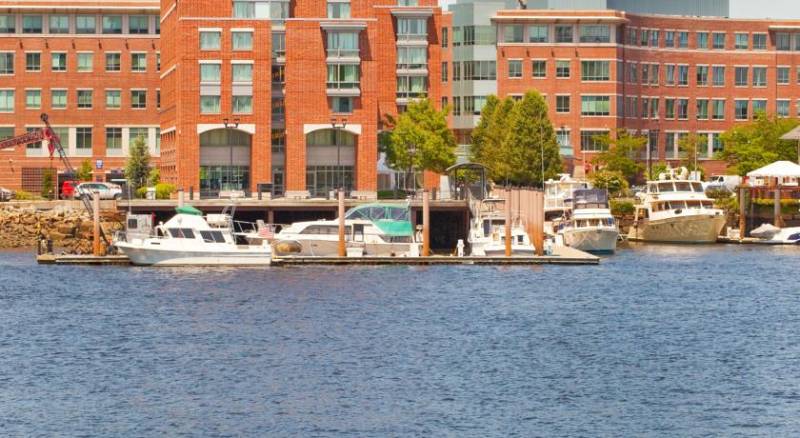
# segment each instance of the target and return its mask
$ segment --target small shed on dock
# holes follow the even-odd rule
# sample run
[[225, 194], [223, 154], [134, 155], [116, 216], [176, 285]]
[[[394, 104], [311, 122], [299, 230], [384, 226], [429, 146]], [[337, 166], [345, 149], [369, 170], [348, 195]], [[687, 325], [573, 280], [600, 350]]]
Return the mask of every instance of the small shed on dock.
[[[747, 174], [748, 178], [753, 178], [765, 182], [773, 178], [777, 178], [780, 185], [797, 185], [800, 178], [800, 165], [789, 161], [777, 161], [761, 168], [752, 171]], [[760, 184], [764, 185], [768, 184]]]

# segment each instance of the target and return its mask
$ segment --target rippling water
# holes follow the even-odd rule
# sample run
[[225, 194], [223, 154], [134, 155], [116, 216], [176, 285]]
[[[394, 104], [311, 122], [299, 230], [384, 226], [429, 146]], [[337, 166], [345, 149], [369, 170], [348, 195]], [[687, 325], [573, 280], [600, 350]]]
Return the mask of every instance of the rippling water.
[[637, 246], [591, 267], [425, 267], [222, 269], [169, 269], [35, 266], [30, 252], [0, 253], [0, 427], [3, 436], [147, 436], [174, 435], [231, 436], [588, 436], [797, 436], [800, 432], [800, 290], [797, 279], [800, 248]]

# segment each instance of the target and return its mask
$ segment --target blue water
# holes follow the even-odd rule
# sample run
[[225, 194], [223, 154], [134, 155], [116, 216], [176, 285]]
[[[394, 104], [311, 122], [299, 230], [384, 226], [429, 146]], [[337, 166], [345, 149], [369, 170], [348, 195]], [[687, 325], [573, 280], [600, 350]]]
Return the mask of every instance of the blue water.
[[780, 437], [800, 435], [800, 288], [797, 281], [800, 248], [637, 246], [590, 267], [320, 267], [229, 270], [36, 266], [30, 252], [0, 252], [0, 436], [413, 436], [674, 437], [715, 436]]

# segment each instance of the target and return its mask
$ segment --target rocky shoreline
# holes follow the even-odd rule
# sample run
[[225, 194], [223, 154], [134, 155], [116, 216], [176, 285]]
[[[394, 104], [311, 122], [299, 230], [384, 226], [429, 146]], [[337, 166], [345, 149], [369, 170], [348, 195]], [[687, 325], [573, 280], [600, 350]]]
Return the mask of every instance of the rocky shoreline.
[[[57, 251], [71, 254], [88, 254], [92, 253], [93, 229], [92, 219], [82, 206], [78, 208], [57, 204], [45, 209], [32, 205], [18, 203], [4, 205], [0, 204], [0, 249], [21, 248], [35, 248], [40, 239], [50, 239]], [[110, 237], [114, 232], [123, 228], [124, 215], [113, 210], [101, 211], [101, 225], [106, 235]]]

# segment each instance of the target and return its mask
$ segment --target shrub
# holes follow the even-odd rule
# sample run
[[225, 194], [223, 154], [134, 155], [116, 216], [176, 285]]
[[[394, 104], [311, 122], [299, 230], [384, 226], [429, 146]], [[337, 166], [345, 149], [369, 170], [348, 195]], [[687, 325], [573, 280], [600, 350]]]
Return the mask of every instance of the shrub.
[[634, 203], [630, 201], [616, 200], [610, 200], [610, 208], [613, 216], [619, 216], [630, 215], [634, 213], [635, 209]]
[[714, 188], [711, 188], [706, 191], [706, 195], [710, 198], [715, 199], [726, 199], [732, 197], [733, 193], [725, 187], [718, 187]]
[[611, 197], [620, 197], [628, 190], [629, 186], [627, 181], [621, 172], [604, 170], [600, 170], [591, 174], [589, 178], [593, 186], [600, 189], [606, 189]]
[[141, 187], [135, 190], [135, 196], [140, 199], [142, 199], [146, 197], [146, 195], [147, 187]]
[[155, 186], [156, 190], [156, 199], [170, 199], [170, 195], [177, 190], [175, 185], [166, 183], [160, 183]]
[[23, 190], [19, 190], [14, 192], [14, 199], [19, 200], [33, 200], [36, 198], [33, 194]]

